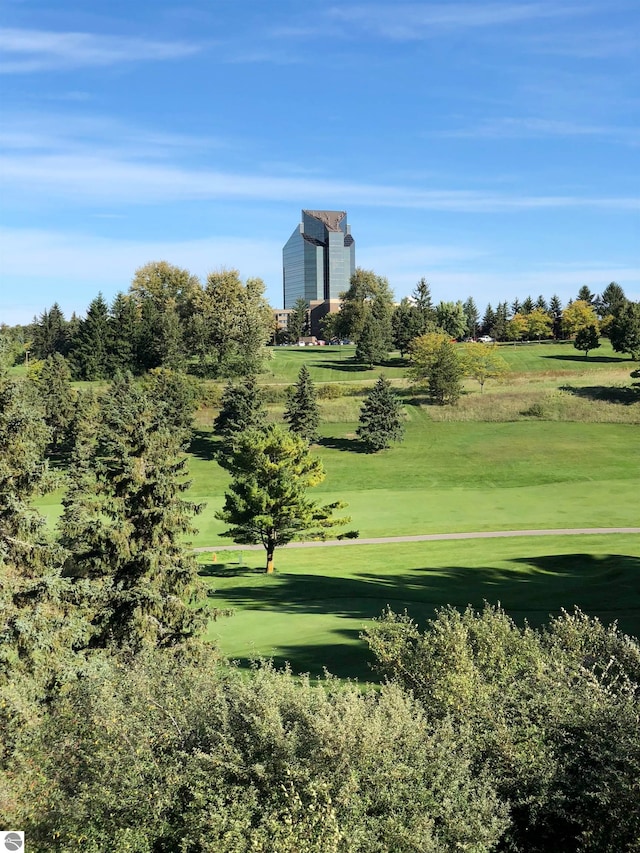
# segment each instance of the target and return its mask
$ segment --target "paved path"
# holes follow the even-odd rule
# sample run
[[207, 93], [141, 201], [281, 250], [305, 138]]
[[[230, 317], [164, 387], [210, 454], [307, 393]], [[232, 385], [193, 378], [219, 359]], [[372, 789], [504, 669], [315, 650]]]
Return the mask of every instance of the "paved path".
[[[640, 527], [618, 528], [574, 528], [519, 530], [501, 531], [445, 533], [388, 537], [317, 541], [295, 542], [280, 547], [293, 548], [340, 547], [349, 546], [428, 541], [525, 537], [538, 536], [616, 534], [640, 534]], [[263, 545], [239, 545], [233, 544], [196, 548], [192, 550], [197, 553], [236, 550], [263, 550]]]

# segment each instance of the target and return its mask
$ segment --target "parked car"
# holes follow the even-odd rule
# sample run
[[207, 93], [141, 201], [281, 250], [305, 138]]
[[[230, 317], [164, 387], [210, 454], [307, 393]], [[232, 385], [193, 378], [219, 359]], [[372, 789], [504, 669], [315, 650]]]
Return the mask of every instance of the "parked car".
[[492, 343], [494, 340], [491, 336], [485, 335], [478, 337], [478, 342], [485, 343]]

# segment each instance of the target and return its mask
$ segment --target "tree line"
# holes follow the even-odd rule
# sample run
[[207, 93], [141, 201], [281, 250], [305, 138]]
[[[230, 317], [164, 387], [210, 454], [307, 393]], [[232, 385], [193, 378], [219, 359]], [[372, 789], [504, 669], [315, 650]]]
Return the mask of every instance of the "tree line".
[[473, 341], [484, 335], [495, 341], [508, 341], [579, 338], [578, 349], [587, 352], [597, 346], [597, 340], [602, 333], [609, 336], [615, 351], [628, 353], [635, 359], [640, 357], [640, 304], [627, 299], [621, 287], [612, 281], [598, 297], [585, 286], [564, 308], [558, 296], [554, 294], [548, 302], [541, 296], [535, 301], [531, 298], [499, 303], [495, 309], [489, 303], [482, 317], [472, 297], [464, 301], [441, 301], [434, 306], [428, 282], [424, 278], [419, 281], [410, 297], [404, 297], [397, 306], [387, 279], [367, 270], [356, 269], [349, 288], [343, 295], [340, 311], [326, 317], [324, 333], [328, 339], [348, 338], [356, 343], [356, 360], [371, 365], [383, 362], [394, 348], [404, 356], [409, 352], [412, 341], [426, 334], [443, 333], [453, 340]]
[[261, 279], [253, 278], [243, 282], [237, 270], [221, 270], [210, 274], [204, 284], [187, 271], [163, 262], [152, 262], [137, 270], [128, 293], [118, 293], [109, 306], [101, 294], [91, 301], [84, 318], [74, 316], [67, 322], [57, 302], [36, 318], [27, 333], [32, 357], [41, 360], [57, 353], [67, 358], [74, 380], [106, 380], [126, 370], [138, 375], [155, 368], [185, 369], [205, 377], [234, 376], [260, 371], [267, 355], [265, 346], [272, 336], [273, 325], [272, 312], [264, 296], [264, 285]]

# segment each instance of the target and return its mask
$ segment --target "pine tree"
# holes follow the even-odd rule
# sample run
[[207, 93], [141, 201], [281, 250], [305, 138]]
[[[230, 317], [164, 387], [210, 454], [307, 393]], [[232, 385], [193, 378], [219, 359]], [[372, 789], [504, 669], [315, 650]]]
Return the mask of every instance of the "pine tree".
[[320, 414], [315, 391], [307, 366], [303, 364], [299, 372], [297, 384], [290, 390], [288, 403], [284, 416], [285, 421], [289, 424], [289, 429], [311, 443], [317, 440]]
[[482, 322], [482, 328], [483, 334], [489, 335], [495, 338], [496, 313], [489, 302], [485, 311]]
[[477, 330], [479, 322], [479, 313], [473, 297], [468, 297], [463, 306], [464, 315], [466, 320], [466, 335], [471, 338], [475, 339], [477, 335]]
[[430, 286], [423, 276], [417, 284], [412, 293], [412, 297], [413, 303], [418, 311], [421, 318], [420, 328], [418, 335], [426, 334], [427, 332], [434, 331], [436, 326], [435, 313], [432, 301]]
[[372, 368], [374, 363], [378, 363], [384, 360], [388, 355], [388, 348], [383, 329], [379, 320], [374, 315], [372, 309], [368, 313], [358, 338], [355, 355], [356, 361], [367, 364]]
[[549, 304], [549, 314], [552, 320], [552, 326], [553, 338], [558, 339], [562, 334], [562, 314], [563, 312], [562, 303], [559, 297], [555, 293], [551, 298]]
[[64, 552], [53, 540], [42, 517], [31, 505], [31, 499], [50, 490], [54, 486], [43, 457], [49, 437], [40, 406], [27, 382], [17, 383], [0, 374], [0, 609], [3, 613], [0, 649], [0, 684], [3, 694], [0, 704], [0, 740], [5, 755], [24, 714], [37, 713], [36, 704], [63, 680], [74, 647], [88, 627], [80, 612], [73, 606], [69, 583], [60, 577]]
[[401, 441], [404, 433], [402, 406], [397, 396], [392, 390], [390, 382], [381, 375], [369, 393], [361, 409], [358, 428], [356, 434], [366, 446], [368, 452], [375, 452], [390, 447], [392, 443]]
[[505, 340], [507, 336], [508, 314], [508, 310], [507, 301], [498, 303], [495, 314], [494, 333], [493, 337], [497, 340]]
[[215, 517], [232, 526], [222, 534], [242, 544], [262, 543], [266, 552], [266, 573], [274, 571], [273, 559], [276, 547], [304, 538], [324, 538], [326, 529], [348, 522], [348, 518], [335, 519], [332, 514], [345, 506], [339, 502], [319, 506], [307, 498], [306, 491], [324, 481], [325, 474], [321, 461], [312, 456], [304, 439], [275, 424], [260, 429], [251, 429], [239, 435], [232, 452], [224, 463], [234, 478], [226, 494], [223, 508]]
[[75, 414], [76, 393], [71, 384], [71, 371], [64, 357], [56, 352], [45, 360], [35, 381], [37, 392], [44, 409], [44, 419], [51, 432], [49, 447], [53, 452], [68, 449], [71, 425]]
[[229, 382], [223, 393], [220, 412], [214, 422], [214, 432], [223, 438], [223, 448], [225, 452], [230, 449], [234, 441], [239, 434], [251, 428], [258, 428], [264, 425], [266, 418], [263, 398], [256, 380], [255, 376], [249, 376], [239, 382]]
[[58, 303], [54, 303], [49, 311], [45, 310], [41, 315], [39, 320], [34, 322], [32, 349], [34, 357], [38, 359], [45, 359], [55, 353], [66, 355], [68, 351], [68, 345], [67, 324]]
[[84, 456], [83, 469], [67, 499], [61, 526], [62, 540], [71, 553], [67, 571], [77, 577], [90, 577], [98, 587], [93, 604], [94, 645], [128, 649], [135, 653], [146, 647], [170, 647], [185, 643], [202, 629], [202, 613], [191, 606], [197, 589], [197, 566], [194, 556], [185, 551], [184, 536], [194, 532], [192, 518], [202, 508], [182, 497], [187, 488], [183, 435], [166, 424], [160, 407], [128, 376], [115, 380], [109, 393], [104, 397], [96, 440], [92, 439], [90, 426], [78, 454]]
[[90, 381], [108, 378], [109, 374], [108, 358], [110, 347], [110, 336], [109, 313], [107, 304], [100, 293], [90, 304], [85, 318], [81, 321], [75, 338], [71, 359], [75, 378]]
[[111, 376], [124, 372], [140, 373], [137, 355], [138, 350], [139, 324], [139, 315], [138, 306], [134, 299], [129, 295], [118, 293], [112, 303], [110, 311], [109, 322], [110, 333], [109, 338], [109, 372]]
[[524, 315], [528, 315], [533, 311], [535, 306], [531, 296], [527, 296], [523, 302], [521, 306], [520, 313]]

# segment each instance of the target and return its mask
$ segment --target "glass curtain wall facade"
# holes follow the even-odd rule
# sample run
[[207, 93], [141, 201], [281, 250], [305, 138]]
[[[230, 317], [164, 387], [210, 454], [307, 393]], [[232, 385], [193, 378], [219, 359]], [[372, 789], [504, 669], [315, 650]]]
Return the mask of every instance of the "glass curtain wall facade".
[[292, 308], [297, 299], [303, 298], [309, 305], [312, 301], [337, 301], [340, 294], [348, 289], [351, 277], [355, 270], [355, 244], [348, 225], [346, 211], [318, 211], [302, 210], [302, 223], [295, 230], [283, 248], [284, 308]]

